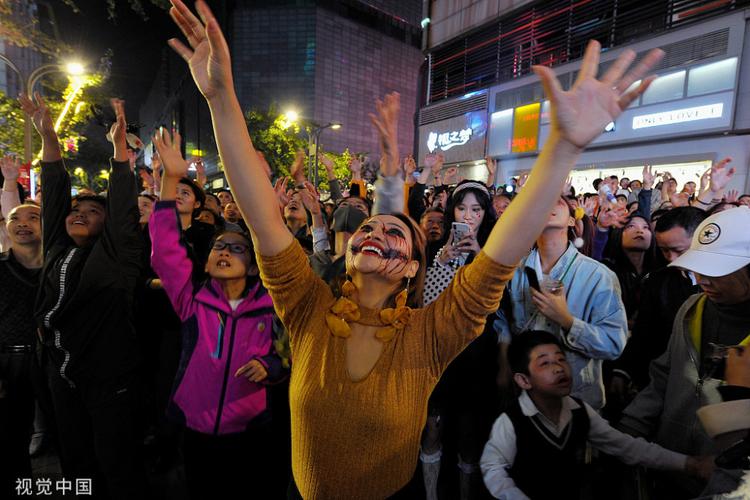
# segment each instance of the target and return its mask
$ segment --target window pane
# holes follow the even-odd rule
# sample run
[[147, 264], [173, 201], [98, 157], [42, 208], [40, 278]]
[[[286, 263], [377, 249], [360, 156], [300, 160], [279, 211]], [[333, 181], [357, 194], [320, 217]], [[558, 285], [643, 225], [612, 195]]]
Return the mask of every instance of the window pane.
[[679, 99], [683, 97], [684, 81], [686, 73], [684, 70], [674, 73], [661, 76], [654, 81], [649, 88], [643, 95], [642, 100], [642, 104], [644, 105], [667, 101], [675, 99]]
[[734, 87], [737, 62], [737, 57], [724, 60], [690, 69], [688, 83], [688, 96], [692, 96], [731, 89]]

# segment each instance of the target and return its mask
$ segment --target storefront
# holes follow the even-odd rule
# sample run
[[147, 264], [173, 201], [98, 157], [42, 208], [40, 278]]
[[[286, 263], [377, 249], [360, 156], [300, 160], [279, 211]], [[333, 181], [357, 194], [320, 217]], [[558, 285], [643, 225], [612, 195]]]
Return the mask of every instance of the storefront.
[[[747, 136], [736, 135], [733, 129], [739, 73], [739, 57], [726, 57], [701, 64], [688, 65], [663, 71], [647, 91], [597, 138], [582, 155], [572, 174], [574, 186], [578, 192], [593, 192], [592, 180], [613, 174], [639, 180], [643, 166], [652, 165], [657, 172], [669, 171], [676, 179], [680, 187], [688, 181], [699, 183], [700, 177], [713, 162], [727, 156], [731, 156], [738, 171], [730, 187], [747, 192]], [[510, 98], [521, 94], [518, 89], [496, 89], [491, 95], [488, 141], [488, 154], [499, 160], [498, 183], [508, 182], [510, 178], [529, 171], [550, 132], [549, 101], [540, 101], [504, 108], [503, 104], [514, 101]], [[533, 83], [525, 94], [541, 96], [538, 85]], [[562, 74], [563, 85], [571, 84], [575, 74]]]
[[[459, 176], [465, 178], [486, 180], [487, 175], [484, 158], [486, 153], [487, 125], [486, 92], [483, 104], [473, 106], [473, 110], [468, 111], [459, 106], [466, 97], [456, 100], [455, 106], [450, 107], [450, 103], [440, 105], [445, 108], [445, 112], [429, 114], [430, 108], [422, 111], [422, 117], [435, 116], [443, 119], [421, 124], [419, 128], [418, 141], [418, 165], [423, 168], [425, 157], [430, 154], [443, 154], [445, 167], [455, 166], [459, 168]], [[448, 118], [444, 118], [446, 112], [457, 111], [466, 111]], [[472, 98], [472, 93], [466, 95]]]

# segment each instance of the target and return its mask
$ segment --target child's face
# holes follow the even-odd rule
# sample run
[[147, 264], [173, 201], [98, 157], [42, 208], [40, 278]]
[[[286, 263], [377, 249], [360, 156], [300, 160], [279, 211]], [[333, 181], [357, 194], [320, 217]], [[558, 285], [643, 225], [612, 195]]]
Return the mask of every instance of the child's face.
[[572, 382], [570, 366], [567, 361], [565, 355], [556, 344], [544, 344], [534, 348], [529, 355], [529, 375], [517, 373], [514, 377], [521, 388], [542, 395], [561, 397], [569, 395], [571, 390]]
[[241, 235], [229, 233], [223, 235], [217, 239], [209, 254], [206, 266], [206, 272], [213, 278], [221, 280], [237, 279], [245, 277], [257, 271], [257, 268], [253, 265], [249, 247], [245, 239]]

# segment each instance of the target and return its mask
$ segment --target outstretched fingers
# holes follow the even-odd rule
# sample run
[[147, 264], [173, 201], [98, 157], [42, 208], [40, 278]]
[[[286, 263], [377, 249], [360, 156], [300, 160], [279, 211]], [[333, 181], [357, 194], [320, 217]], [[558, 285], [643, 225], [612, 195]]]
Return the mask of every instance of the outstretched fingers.
[[545, 66], [537, 65], [532, 67], [532, 69], [536, 75], [540, 78], [546, 96], [553, 104], [557, 102], [559, 95], [563, 93], [562, 87], [553, 70]]
[[596, 40], [591, 40], [587, 46], [575, 85], [579, 84], [588, 78], [596, 78], [597, 73], [598, 71], [601, 47], [600, 43]]
[[626, 92], [634, 82], [642, 79], [651, 72], [651, 71], [665, 55], [664, 51], [660, 49], [653, 49], [629, 72], [618, 82], [615, 87], [619, 92]]
[[615, 61], [610, 68], [606, 71], [601, 80], [604, 83], [610, 86], [614, 86], [622, 77], [635, 59], [637, 54], [631, 49], [626, 49]]

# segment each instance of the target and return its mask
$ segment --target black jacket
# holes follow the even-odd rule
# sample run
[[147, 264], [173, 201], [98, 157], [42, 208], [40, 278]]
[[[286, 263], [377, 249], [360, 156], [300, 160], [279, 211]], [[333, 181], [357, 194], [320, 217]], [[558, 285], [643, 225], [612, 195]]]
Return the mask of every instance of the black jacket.
[[60, 376], [73, 386], [90, 383], [104, 384], [115, 383], [132, 373], [139, 363], [133, 323], [132, 305], [135, 286], [140, 272], [142, 247], [137, 202], [138, 192], [134, 174], [130, 170], [128, 163], [111, 160], [108, 194], [103, 232], [95, 242], [85, 247], [77, 247], [66, 232], [65, 219], [71, 210], [70, 179], [62, 161], [42, 164], [42, 211], [44, 262], [40, 293], [37, 299], [36, 316], [48, 354]]
[[38, 291], [40, 269], [27, 269], [17, 262], [11, 251], [0, 253], [0, 345], [33, 345], [35, 336], [36, 324], [33, 313], [35, 297]]
[[650, 274], [643, 285], [639, 311], [629, 340], [621, 357], [614, 362], [613, 369], [626, 373], [638, 388], [644, 388], [649, 382], [649, 365], [652, 360], [660, 356], [666, 349], [672, 330], [674, 320], [678, 311], [687, 298], [701, 290], [679, 270], [674, 268], [664, 268]]

